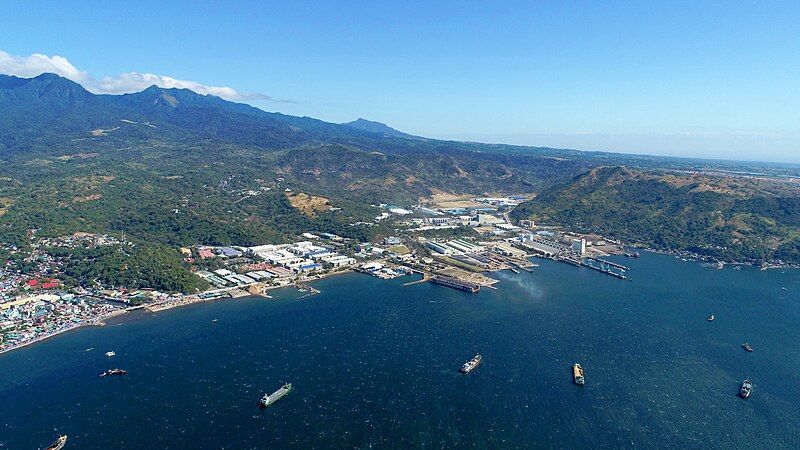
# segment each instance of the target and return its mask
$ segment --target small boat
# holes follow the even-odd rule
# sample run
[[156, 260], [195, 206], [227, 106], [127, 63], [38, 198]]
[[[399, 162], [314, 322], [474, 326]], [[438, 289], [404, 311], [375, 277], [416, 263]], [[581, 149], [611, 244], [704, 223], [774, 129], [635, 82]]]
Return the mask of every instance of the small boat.
[[753, 386], [752, 385], [751, 381], [749, 379], [745, 379], [742, 384], [740, 388], [740, 397], [744, 399], [748, 398], [751, 394]]
[[109, 351], [105, 353], [105, 356], [108, 357], [112, 357], [116, 355], [117, 354], [113, 351]]
[[784, 291], [787, 291], [787, 288], [786, 287], [782, 287], [780, 288]]
[[212, 321], [210, 322], [215, 323], [219, 320], [215, 318], [216, 319], [212, 319]]
[[123, 369], [116, 368], [105, 371], [99, 375], [100, 378], [110, 375], [122, 375], [127, 373], [127, 371]]
[[577, 385], [582, 386], [585, 384], [584, 371], [581, 366], [580, 364], [576, 363], [573, 366], [573, 373], [574, 383]]
[[470, 372], [476, 368], [482, 361], [482, 355], [478, 354], [470, 360], [463, 364], [459, 371], [466, 374]]
[[754, 351], [752, 347], [748, 344], [750, 343], [744, 342], [746, 343], [742, 344], [742, 348], [743, 348], [748, 352], [752, 352]]
[[707, 321], [711, 322], [715, 320], [715, 315], [711, 314], [713, 315], [711, 315], [707, 317]]
[[67, 435], [61, 435], [49, 446], [44, 450], [60, 450], [65, 446], [67, 439]]

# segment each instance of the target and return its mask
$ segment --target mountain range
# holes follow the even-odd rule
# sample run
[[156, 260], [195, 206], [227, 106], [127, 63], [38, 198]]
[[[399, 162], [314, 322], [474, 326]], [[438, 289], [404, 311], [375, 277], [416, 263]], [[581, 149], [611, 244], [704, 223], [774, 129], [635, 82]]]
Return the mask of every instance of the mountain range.
[[[232, 244], [247, 245], [285, 240], [301, 231], [328, 231], [365, 240], [390, 232], [380, 226], [367, 226], [377, 214], [370, 204], [387, 203], [409, 205], [437, 194], [487, 195], [501, 193], [539, 194], [539, 198], [515, 211], [516, 217], [535, 216], [562, 225], [601, 228], [615, 235], [650, 243], [644, 229], [633, 229], [634, 220], [621, 223], [608, 209], [629, 207], [623, 202], [599, 203], [625, 196], [602, 185], [590, 193], [579, 189], [587, 181], [580, 177], [601, 166], [624, 166], [637, 173], [661, 170], [692, 172], [713, 170], [722, 173], [757, 172], [777, 177], [797, 176], [798, 167], [644, 156], [547, 148], [444, 141], [412, 136], [380, 123], [361, 119], [342, 124], [272, 112], [183, 89], [168, 89], [152, 86], [140, 92], [121, 95], [95, 95], [71, 80], [52, 74], [45, 74], [29, 79], [0, 75], [0, 242], [27, 243], [28, 230], [35, 227], [40, 235], [60, 235], [77, 231], [124, 233], [131, 238], [170, 246], [200, 244]], [[745, 221], [767, 258], [792, 240], [792, 229], [780, 226], [780, 233], [755, 221]], [[690, 208], [683, 212], [684, 221], [670, 223], [672, 239], [664, 243], [680, 247], [719, 244], [717, 236], [712, 243], [681, 240], [681, 227], [692, 228], [708, 218]], [[641, 204], [657, 208], [670, 197], [690, 195], [682, 190], [664, 190], [664, 198], [642, 195]], [[316, 211], [298, 203], [300, 198], [315, 198], [332, 207]], [[762, 216], [773, 221], [782, 212], [773, 208]], [[638, 181], [624, 177], [623, 186], [638, 186]], [[286, 189], [308, 197], [284, 195]], [[587, 198], [597, 200], [585, 208]]]

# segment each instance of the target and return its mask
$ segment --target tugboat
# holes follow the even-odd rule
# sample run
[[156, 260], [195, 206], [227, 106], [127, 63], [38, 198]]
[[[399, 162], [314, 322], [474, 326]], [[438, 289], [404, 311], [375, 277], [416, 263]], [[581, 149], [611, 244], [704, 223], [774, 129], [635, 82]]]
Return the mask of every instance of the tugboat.
[[262, 408], [265, 408], [280, 399], [284, 396], [288, 394], [292, 389], [292, 383], [286, 383], [271, 395], [265, 393], [259, 402], [259, 406]]
[[123, 369], [116, 368], [105, 371], [99, 375], [100, 378], [110, 375], [122, 375], [127, 373], [127, 371]]
[[577, 385], [582, 386], [585, 384], [584, 371], [581, 366], [580, 364], [576, 363], [573, 366], [573, 371], [574, 383]]
[[45, 449], [46, 450], [60, 450], [64, 447], [67, 440], [67, 435], [62, 435], [55, 439], [57, 440]]
[[463, 364], [459, 370], [463, 373], [467, 374], [476, 368], [482, 361], [482, 355], [478, 354], [470, 360]]
[[753, 385], [749, 379], [745, 379], [742, 384], [740, 390], [740, 397], [744, 399], [748, 398], [751, 394]]
[[748, 344], [750, 343], [744, 342], [746, 343], [742, 344], [742, 348], [743, 348], [748, 352], [752, 352], [754, 351], [752, 347]]
[[711, 314], [713, 315], [711, 315], [707, 317], [707, 321], [712, 322], [715, 320], [715, 315]]

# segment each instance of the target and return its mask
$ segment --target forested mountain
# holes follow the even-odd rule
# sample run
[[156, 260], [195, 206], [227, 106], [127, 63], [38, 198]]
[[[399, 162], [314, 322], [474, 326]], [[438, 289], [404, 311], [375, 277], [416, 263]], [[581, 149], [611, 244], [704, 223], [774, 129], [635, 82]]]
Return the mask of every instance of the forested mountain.
[[[381, 202], [412, 203], [435, 192], [474, 193], [536, 191], [564, 177], [576, 174], [594, 165], [588, 159], [553, 157], [550, 149], [532, 149], [528, 152], [509, 153], [492, 146], [392, 136], [351, 126], [270, 112], [181, 89], [149, 88], [139, 93], [122, 95], [95, 95], [73, 82], [49, 73], [29, 79], [0, 75], [0, 242], [24, 243], [31, 227], [43, 236], [83, 231], [125, 233], [128, 238], [171, 245], [210, 244], [253, 244], [283, 240], [301, 231], [329, 231], [365, 239], [382, 232], [380, 227], [349, 226], [356, 221], [370, 221], [378, 212], [368, 205]], [[336, 210], [319, 212], [311, 217], [294, 208], [283, 191], [287, 188], [329, 199]]]
[[357, 120], [342, 124], [351, 127], [370, 132], [379, 133], [387, 137], [405, 137], [410, 138], [415, 136], [399, 131], [385, 124], [379, 122], [371, 121], [362, 118], [358, 118]]
[[733, 260], [749, 259], [754, 260], [775, 258], [800, 263], [800, 187], [794, 183], [751, 177], [722, 177], [680, 172], [632, 170], [621, 166], [597, 168], [551, 188], [533, 200], [519, 206], [512, 214], [517, 218], [532, 218], [540, 222], [563, 224], [573, 229], [605, 233], [625, 240], [644, 243], [660, 249], [683, 249]]
[[[701, 161], [540, 148], [442, 141], [405, 135], [384, 125], [362, 120], [344, 125], [275, 113], [182, 89], [149, 88], [139, 93], [120, 95], [94, 95], [76, 83], [49, 73], [29, 79], [0, 75], [0, 243], [28, 244], [31, 228], [40, 236], [54, 236], [80, 231], [125, 234], [127, 238], [152, 249], [135, 253], [145, 255], [180, 245], [207, 244], [251, 245], [284, 240], [303, 231], [326, 231], [366, 240], [388, 232], [380, 226], [351, 225], [373, 219], [378, 212], [369, 204], [390, 203], [408, 205], [436, 193], [474, 194], [545, 192], [536, 203], [520, 208], [520, 215], [540, 213], [549, 219], [572, 223], [577, 216], [586, 225], [591, 214], [612, 214], [572, 203], [550, 188], [602, 164], [626, 164], [641, 167], [692, 168]], [[294, 206], [284, 190], [326, 198], [334, 209], [310, 214]], [[644, 231], [651, 219], [647, 205], [651, 198], [643, 194], [638, 214], [631, 222]], [[747, 240], [772, 231], [756, 220], [746, 222], [752, 233], [743, 232]], [[715, 168], [737, 170], [736, 165], [719, 161]], [[781, 247], [786, 230], [781, 236], [764, 244]], [[171, 261], [167, 272], [174, 271], [174, 255], [155, 260]], [[676, 242], [670, 233], [663, 235], [663, 246]], [[684, 213], [688, 224], [697, 223], [690, 209]], [[795, 167], [777, 168], [777, 173], [794, 173]], [[621, 237], [644, 235], [631, 232], [617, 234]], [[714, 237], [713, 244], [724, 243], [723, 237]]]

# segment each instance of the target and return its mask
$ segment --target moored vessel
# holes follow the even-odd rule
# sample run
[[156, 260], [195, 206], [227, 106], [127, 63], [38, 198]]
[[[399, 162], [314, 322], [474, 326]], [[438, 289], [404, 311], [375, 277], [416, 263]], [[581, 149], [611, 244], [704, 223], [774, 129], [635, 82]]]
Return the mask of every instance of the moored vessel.
[[459, 370], [463, 373], [468, 373], [475, 369], [482, 361], [482, 355], [478, 354], [477, 355], [462, 365], [462, 366]]
[[280, 399], [284, 396], [288, 394], [292, 389], [292, 383], [285, 383], [283, 386], [273, 393], [268, 395], [266, 392], [259, 402], [259, 406], [262, 408], [265, 408]]
[[573, 366], [573, 373], [574, 383], [577, 385], [581, 386], [585, 384], [584, 371], [580, 364], [576, 363]]
[[470, 282], [453, 277], [440, 275], [434, 275], [430, 280], [432, 283], [468, 292], [475, 293], [481, 289], [479, 284]]
[[67, 440], [67, 435], [61, 435], [49, 446], [44, 450], [60, 450], [64, 447]]
[[745, 379], [742, 384], [740, 388], [740, 397], [744, 399], [748, 398], [751, 394], [753, 385], [749, 379]]

